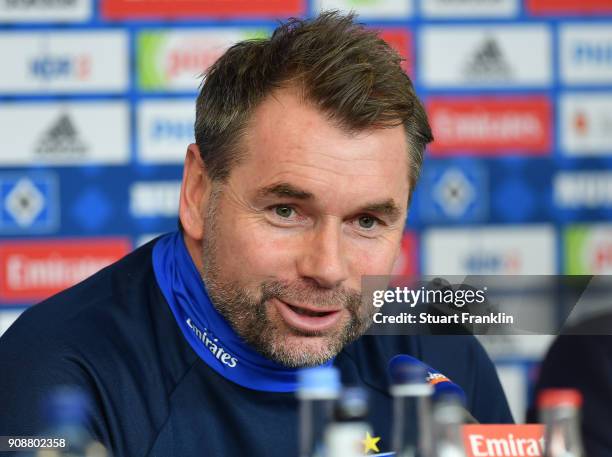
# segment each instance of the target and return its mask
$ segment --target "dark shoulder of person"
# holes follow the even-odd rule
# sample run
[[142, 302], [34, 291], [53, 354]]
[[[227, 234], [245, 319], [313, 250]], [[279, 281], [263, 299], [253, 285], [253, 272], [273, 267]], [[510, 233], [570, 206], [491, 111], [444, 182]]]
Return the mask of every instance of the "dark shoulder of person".
[[[127, 430], [134, 426], [141, 429], [139, 413], [160, 424], [168, 416], [163, 404], [148, 405], [150, 398], [165, 399], [179, 373], [162, 373], [172, 350], [162, 351], [156, 341], [167, 340], [169, 347], [181, 338], [169, 317], [170, 311], [161, 305], [163, 301], [155, 280], [151, 264], [151, 242], [84, 281], [26, 310], [0, 339], [0, 360], [3, 368], [0, 380], [0, 435], [35, 436], [48, 426], [40, 407], [56, 386], [68, 385], [78, 387], [86, 393], [93, 404], [89, 427], [92, 434], [108, 446], [121, 448], [122, 443], [111, 442], [122, 435], [111, 433], [111, 429], [122, 426]], [[147, 433], [142, 433], [142, 445], [147, 446]], [[132, 412], [123, 415], [119, 410]]]
[[539, 420], [535, 404], [538, 394], [546, 388], [573, 388], [580, 391], [584, 401], [582, 409], [582, 434], [586, 454], [590, 457], [606, 457], [612, 455], [612, 377], [612, 314], [605, 314], [585, 321], [565, 329], [563, 333], [554, 341], [541, 365], [533, 402], [528, 411], [528, 420], [533, 423]]

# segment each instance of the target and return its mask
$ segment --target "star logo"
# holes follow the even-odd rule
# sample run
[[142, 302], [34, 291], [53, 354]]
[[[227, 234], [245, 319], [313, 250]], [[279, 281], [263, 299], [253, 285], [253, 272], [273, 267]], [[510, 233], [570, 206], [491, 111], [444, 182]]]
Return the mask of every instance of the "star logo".
[[365, 440], [361, 440], [364, 445], [364, 453], [368, 455], [369, 451], [380, 452], [380, 451], [377, 445], [381, 438], [379, 437], [372, 437], [369, 432], [366, 432], [366, 436]]

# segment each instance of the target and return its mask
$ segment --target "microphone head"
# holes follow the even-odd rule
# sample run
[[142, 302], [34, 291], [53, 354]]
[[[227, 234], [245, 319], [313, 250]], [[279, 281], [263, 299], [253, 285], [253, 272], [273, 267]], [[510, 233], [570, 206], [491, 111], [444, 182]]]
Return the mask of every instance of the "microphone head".
[[405, 354], [400, 354], [393, 357], [389, 362], [388, 369], [391, 380], [394, 385], [416, 384], [428, 384], [432, 386], [434, 390], [432, 396], [435, 401], [444, 396], [455, 396], [462, 402], [464, 406], [467, 404], [465, 392], [460, 386], [454, 383], [444, 375], [416, 358]]
[[428, 372], [423, 364], [413, 357], [401, 354], [395, 356], [390, 360], [388, 368], [392, 383], [401, 385], [410, 384], [426, 384]]

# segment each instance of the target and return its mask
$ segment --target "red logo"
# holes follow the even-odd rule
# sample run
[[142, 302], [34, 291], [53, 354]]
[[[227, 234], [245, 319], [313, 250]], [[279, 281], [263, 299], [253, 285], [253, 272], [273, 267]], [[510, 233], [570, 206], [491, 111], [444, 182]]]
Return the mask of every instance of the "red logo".
[[572, 15], [589, 14], [612, 13], [612, 2], [609, 0], [527, 0], [526, 6], [529, 13], [536, 15], [555, 14], [563, 14]]
[[538, 457], [544, 455], [544, 426], [539, 424], [510, 425], [504, 424], [472, 424], [463, 426], [463, 437], [467, 457]]
[[552, 111], [550, 101], [544, 97], [518, 98], [467, 97], [463, 98], [433, 98], [428, 101], [427, 108], [435, 138], [430, 148], [433, 155], [439, 156], [458, 155], [499, 155], [507, 152], [524, 155], [544, 155], [549, 153], [551, 148], [551, 139]]
[[419, 270], [418, 263], [418, 249], [417, 238], [413, 232], [404, 232], [401, 244], [400, 253], [397, 260], [394, 265], [392, 275], [401, 276], [413, 276], [417, 274]]
[[412, 37], [409, 31], [404, 28], [386, 28], [380, 31], [379, 36], [385, 41], [405, 59], [402, 63], [402, 67], [412, 78], [413, 74], [413, 62], [412, 41]]
[[0, 303], [38, 302], [79, 282], [122, 257], [131, 250], [131, 243], [125, 238], [112, 238], [110, 239], [70, 239], [18, 241], [0, 242]]
[[607, 244], [602, 244], [596, 248], [594, 254], [594, 258], [592, 262], [591, 271], [596, 272], [602, 272], [612, 267], [612, 242]]
[[101, 9], [104, 19], [156, 18], [171, 19], [180, 18], [189, 19], [207, 17], [238, 17], [242, 16], [277, 17], [303, 16], [305, 9], [303, 0], [204, 0], [149, 0], [145, 1], [123, 0], [102, 0]]

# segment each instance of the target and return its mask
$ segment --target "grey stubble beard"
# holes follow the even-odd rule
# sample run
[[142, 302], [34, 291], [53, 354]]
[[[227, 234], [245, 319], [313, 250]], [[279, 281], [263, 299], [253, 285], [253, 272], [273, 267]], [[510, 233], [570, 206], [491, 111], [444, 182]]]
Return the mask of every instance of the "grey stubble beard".
[[[210, 299], [217, 310], [244, 341], [263, 356], [289, 368], [294, 368], [321, 365], [336, 356], [343, 348], [365, 333], [371, 324], [372, 315], [362, 303], [362, 296], [358, 291], [345, 289], [325, 290], [303, 281], [296, 283], [286, 283], [277, 280], [267, 281], [259, 285], [259, 299], [235, 281], [221, 277], [216, 246], [216, 240], [222, 235], [218, 233], [217, 219], [219, 199], [222, 191], [221, 184], [213, 184], [208, 207], [206, 211], [204, 237], [202, 245], [202, 262], [203, 268], [201, 275]], [[291, 302], [298, 303], [318, 304], [323, 307], [337, 306], [339, 302], [348, 310], [349, 320], [341, 329], [331, 334], [307, 334], [286, 326], [281, 326], [269, 319], [266, 306], [272, 306], [269, 302], [272, 298], [283, 299], [283, 297]], [[282, 336], [288, 331], [295, 336], [323, 338], [324, 344], [315, 352], [307, 352], [302, 345], [293, 348]]]

